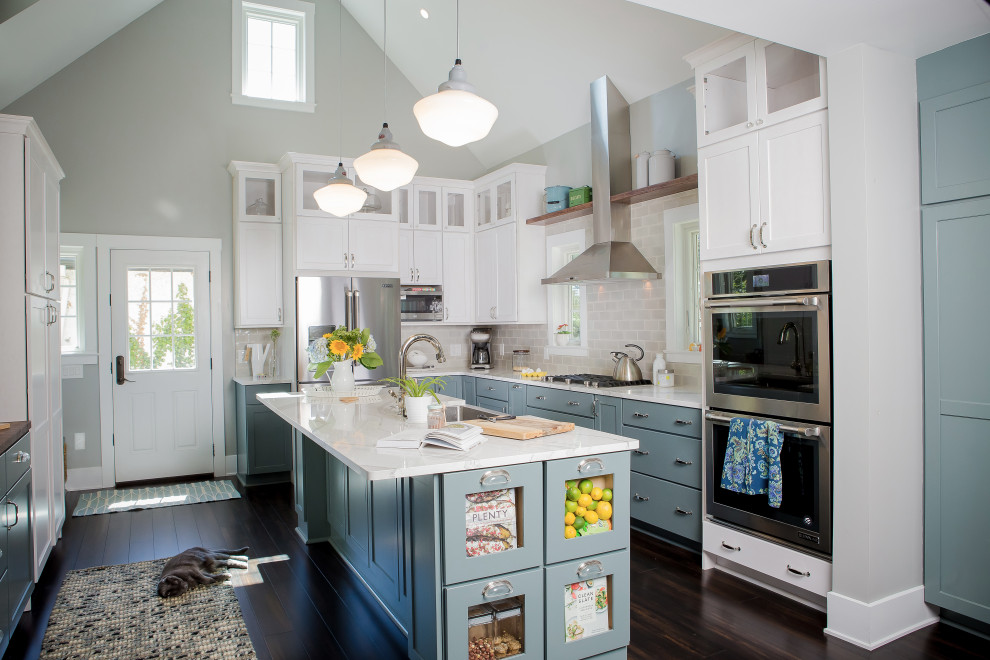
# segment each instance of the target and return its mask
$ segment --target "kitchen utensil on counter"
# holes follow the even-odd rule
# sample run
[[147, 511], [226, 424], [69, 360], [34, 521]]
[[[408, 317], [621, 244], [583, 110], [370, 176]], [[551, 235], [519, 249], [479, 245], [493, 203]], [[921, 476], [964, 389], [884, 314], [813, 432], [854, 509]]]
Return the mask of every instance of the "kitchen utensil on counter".
[[649, 159], [649, 184], [653, 185], [673, 180], [675, 171], [675, 157], [673, 153], [666, 149], [661, 149], [653, 152]]
[[616, 351], [611, 352], [614, 361], [616, 362], [613, 373], [613, 379], [620, 381], [639, 381], [643, 379], [641, 370], [637, 362], [643, 358], [645, 354], [642, 348], [637, 345], [628, 344], [624, 347], [630, 347], [639, 350], [640, 354], [638, 358], [632, 358], [624, 352]]
[[406, 359], [410, 366], [418, 368], [418, 367], [422, 367], [428, 362], [428, 356], [418, 349], [414, 349], [407, 352]]
[[246, 345], [250, 352], [250, 359], [252, 374], [255, 378], [259, 378], [265, 375], [265, 364], [272, 347], [271, 344], [261, 344], [255, 343]]
[[491, 369], [491, 355], [490, 350], [491, 328], [475, 328], [471, 331], [470, 336], [472, 343], [471, 369]]
[[479, 419], [464, 421], [467, 423], [481, 427], [483, 434], [487, 435], [520, 440], [524, 440], [572, 431], [576, 426], [571, 422], [559, 422], [542, 418], [529, 416], [521, 416], [514, 419], [491, 422]]
[[545, 212], [550, 213], [568, 208], [568, 196], [571, 189], [569, 186], [552, 186], [545, 188], [546, 196]]

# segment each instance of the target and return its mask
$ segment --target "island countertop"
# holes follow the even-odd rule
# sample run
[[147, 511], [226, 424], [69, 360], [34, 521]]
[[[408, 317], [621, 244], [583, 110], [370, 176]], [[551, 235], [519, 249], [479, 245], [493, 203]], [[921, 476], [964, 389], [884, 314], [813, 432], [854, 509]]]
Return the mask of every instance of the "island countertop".
[[[485, 436], [485, 442], [465, 452], [435, 447], [416, 449], [377, 448], [377, 441], [411, 427], [426, 430], [425, 423], [413, 424], [398, 415], [395, 399], [387, 395], [363, 398], [354, 403], [344, 403], [335, 398], [311, 396], [301, 393], [269, 393], [257, 395], [257, 400], [343, 463], [373, 481], [452, 472], [632, 450], [638, 448], [639, 440], [579, 427], [570, 432], [522, 441], [489, 436]], [[462, 405], [465, 401], [440, 395], [447, 405]]]

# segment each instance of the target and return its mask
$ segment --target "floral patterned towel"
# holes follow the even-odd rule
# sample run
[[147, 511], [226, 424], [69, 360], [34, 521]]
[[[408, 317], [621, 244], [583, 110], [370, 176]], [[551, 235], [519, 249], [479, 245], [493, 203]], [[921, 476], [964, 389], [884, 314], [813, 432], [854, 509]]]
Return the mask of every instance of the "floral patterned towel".
[[720, 486], [734, 492], [751, 495], [768, 494], [769, 505], [774, 508], [780, 508], [782, 497], [782, 483], [780, 463], [780, 450], [783, 440], [783, 436], [775, 422], [744, 418], [733, 418], [730, 422], [730, 429]]

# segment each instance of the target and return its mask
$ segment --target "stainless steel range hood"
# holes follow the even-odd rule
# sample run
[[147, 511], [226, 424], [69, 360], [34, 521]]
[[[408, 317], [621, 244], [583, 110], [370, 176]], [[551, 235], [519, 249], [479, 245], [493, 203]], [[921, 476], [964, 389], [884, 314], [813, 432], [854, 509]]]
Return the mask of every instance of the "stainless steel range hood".
[[591, 83], [592, 188], [595, 200], [593, 204], [593, 232], [594, 244], [551, 276], [542, 280], [542, 284], [567, 284], [659, 279], [660, 275], [631, 242], [630, 205], [622, 203], [612, 203], [609, 198], [614, 194], [629, 191], [632, 185], [629, 106], [608, 77], [605, 76]]

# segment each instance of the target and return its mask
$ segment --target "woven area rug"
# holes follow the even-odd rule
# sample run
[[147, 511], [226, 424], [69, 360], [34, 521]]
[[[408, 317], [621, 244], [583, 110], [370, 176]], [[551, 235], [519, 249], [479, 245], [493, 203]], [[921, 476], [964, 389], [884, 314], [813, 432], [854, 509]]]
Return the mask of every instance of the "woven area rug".
[[240, 498], [240, 494], [229, 480], [219, 480], [125, 489], [107, 489], [81, 494], [73, 515], [77, 517], [91, 515], [124, 511], [217, 501]]
[[42, 645], [40, 658], [119, 658], [123, 659], [168, 658], [252, 659], [256, 657], [233, 587], [226, 583], [198, 586], [180, 596], [167, 599], [160, 598], [156, 592], [158, 580], [166, 559], [122, 565], [108, 566], [70, 571], [66, 576], [53, 608]]

